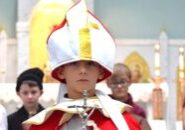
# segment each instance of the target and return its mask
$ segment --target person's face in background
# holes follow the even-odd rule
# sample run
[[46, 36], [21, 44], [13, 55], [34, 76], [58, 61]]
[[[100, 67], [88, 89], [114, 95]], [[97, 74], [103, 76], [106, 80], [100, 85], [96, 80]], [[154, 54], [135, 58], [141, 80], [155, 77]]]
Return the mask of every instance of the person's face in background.
[[130, 77], [126, 74], [128, 73], [124, 73], [120, 74], [114, 74], [112, 75], [109, 83], [108, 84], [108, 85], [110, 88], [112, 92], [112, 96], [116, 99], [125, 99], [125, 101], [128, 97], [128, 90], [131, 82]]
[[17, 94], [23, 102], [23, 105], [27, 108], [32, 108], [37, 106], [38, 104], [39, 97], [42, 95], [43, 91], [41, 90], [40, 90], [39, 86], [32, 84], [31, 85], [27, 83], [22, 83], [18, 92], [17, 93]]

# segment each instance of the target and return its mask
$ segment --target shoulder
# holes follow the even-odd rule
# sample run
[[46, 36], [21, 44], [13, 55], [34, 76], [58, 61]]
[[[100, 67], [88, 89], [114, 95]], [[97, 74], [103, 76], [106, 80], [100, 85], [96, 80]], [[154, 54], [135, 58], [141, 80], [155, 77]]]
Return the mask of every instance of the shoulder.
[[140, 125], [142, 129], [143, 130], [151, 130], [151, 128], [147, 120], [141, 116], [134, 114], [131, 115], [137, 120], [137, 121]]
[[126, 111], [122, 113], [122, 114], [126, 121], [130, 129], [133, 130], [144, 130], [142, 129], [141, 129], [141, 125], [140, 124], [134, 116], [130, 113]]
[[133, 111], [134, 113], [139, 115], [145, 118], [146, 118], [146, 114], [144, 109], [139, 105], [136, 103], [134, 103], [132, 107], [133, 107]]
[[39, 105], [40, 109], [42, 109], [42, 110], [46, 108], [40, 104]]
[[138, 104], [134, 102], [133, 106], [132, 107], [140, 111], [141, 112], [145, 112], [143, 108]]
[[18, 117], [18, 112], [17, 111], [13, 113], [9, 115], [8, 115], [7, 119], [8, 117], [8, 121], [12, 121], [12, 120], [16, 119], [17, 115]]
[[132, 116], [140, 123], [144, 120], [144, 118], [140, 116], [133, 113], [132, 112]]
[[39, 105], [38, 112], [39, 112], [45, 109], [40, 103]]
[[16, 111], [13, 113], [8, 115], [8, 121], [15, 120], [17, 120], [18, 117], [19, 119], [19, 117], [24, 115], [25, 111], [23, 107], [20, 108]]

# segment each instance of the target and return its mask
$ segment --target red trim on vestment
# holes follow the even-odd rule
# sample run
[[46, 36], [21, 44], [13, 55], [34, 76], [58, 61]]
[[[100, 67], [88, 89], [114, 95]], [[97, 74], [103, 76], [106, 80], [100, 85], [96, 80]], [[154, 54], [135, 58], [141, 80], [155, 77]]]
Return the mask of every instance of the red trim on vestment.
[[[92, 120], [94, 120], [100, 130], [117, 130], [117, 128], [111, 119], [106, 117], [102, 115], [102, 113], [96, 110], [92, 115], [90, 118]], [[124, 112], [123, 115], [130, 130], [141, 130], [141, 128], [138, 122], [132, 117], [130, 113], [126, 112]]]
[[62, 117], [64, 113], [61, 111], [57, 110], [53, 112], [53, 113], [43, 124], [39, 125], [31, 125], [30, 129], [28, 130], [59, 130], [60, 128], [58, 125], [60, 120], [61, 120]]
[[[59, 130], [61, 129], [59, 125], [58, 127], [59, 122], [63, 115], [63, 112], [61, 111], [54, 111], [54, 112], [43, 124], [39, 125], [32, 125], [29, 130]], [[100, 111], [96, 110], [95, 110], [93, 114], [91, 115], [90, 120], [93, 120], [96, 124], [100, 130], [117, 130], [117, 127], [116, 127], [111, 119], [104, 116]], [[126, 122], [127, 123], [130, 130], [141, 130], [141, 128], [138, 122], [132, 117], [130, 113], [126, 112], [123, 113], [123, 118], [125, 118]]]

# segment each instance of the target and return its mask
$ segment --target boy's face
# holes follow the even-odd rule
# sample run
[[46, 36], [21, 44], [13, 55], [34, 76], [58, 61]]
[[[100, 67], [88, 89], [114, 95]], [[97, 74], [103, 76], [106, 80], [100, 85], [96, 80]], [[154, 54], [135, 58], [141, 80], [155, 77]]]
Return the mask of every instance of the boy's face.
[[95, 88], [95, 87], [97, 80], [103, 78], [104, 72], [102, 68], [96, 63], [92, 61], [77, 61], [79, 62], [74, 62], [63, 66], [59, 71], [58, 74], [61, 79], [65, 79], [67, 87], [68, 92], [68, 96], [75, 99], [83, 97], [82, 96], [83, 89], [88, 91], [88, 96], [94, 96]]
[[36, 106], [38, 103], [39, 97], [42, 95], [43, 91], [39, 89], [39, 86], [29, 86], [28, 84], [24, 83], [20, 86], [20, 89], [17, 93], [17, 94], [21, 99], [22, 100], [25, 107], [30, 108]]
[[128, 97], [128, 89], [130, 85], [131, 81], [127, 74], [123, 74], [121, 75], [113, 75], [113, 79], [112, 77], [111, 83], [108, 84], [111, 89], [112, 93], [112, 94], [114, 97], [115, 98], [119, 98], [117, 99], [122, 98], [124, 99]]

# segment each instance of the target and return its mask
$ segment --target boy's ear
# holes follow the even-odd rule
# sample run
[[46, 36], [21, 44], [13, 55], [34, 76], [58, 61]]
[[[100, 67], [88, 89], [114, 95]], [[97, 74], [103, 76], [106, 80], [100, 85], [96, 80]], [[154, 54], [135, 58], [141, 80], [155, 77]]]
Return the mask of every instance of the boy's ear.
[[17, 92], [15, 93], [19, 96], [20, 95], [19, 92]]
[[105, 73], [105, 70], [104, 69], [100, 69], [100, 73], [98, 79], [100, 79], [100, 80], [104, 77]]
[[40, 91], [40, 97], [43, 93], [43, 90]]
[[61, 67], [57, 72], [57, 76], [61, 79], [64, 79], [63, 70]]

